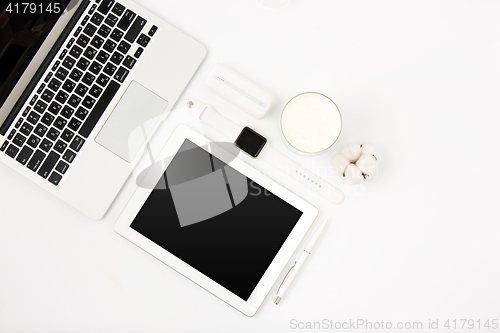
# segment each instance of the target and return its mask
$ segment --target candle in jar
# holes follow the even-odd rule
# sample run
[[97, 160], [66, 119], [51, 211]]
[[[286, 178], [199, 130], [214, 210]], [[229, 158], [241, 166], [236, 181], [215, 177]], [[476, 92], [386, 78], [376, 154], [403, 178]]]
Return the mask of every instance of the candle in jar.
[[289, 101], [282, 112], [281, 121], [281, 126], [282, 134], [288, 146], [299, 153], [314, 154], [322, 152], [334, 144], [340, 135], [342, 124], [340, 112], [334, 102], [324, 95], [317, 93], [304, 93], [296, 96]]

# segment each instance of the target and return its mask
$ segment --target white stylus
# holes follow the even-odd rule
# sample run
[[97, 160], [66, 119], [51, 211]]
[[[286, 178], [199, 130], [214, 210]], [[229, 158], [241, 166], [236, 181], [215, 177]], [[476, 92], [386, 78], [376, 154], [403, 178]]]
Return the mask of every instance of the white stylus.
[[307, 245], [303, 251], [300, 257], [290, 269], [281, 284], [277, 292], [277, 297], [274, 303], [277, 305], [281, 300], [290, 286], [303, 265], [307, 259], [322, 233], [329, 219], [325, 219], [318, 228]]

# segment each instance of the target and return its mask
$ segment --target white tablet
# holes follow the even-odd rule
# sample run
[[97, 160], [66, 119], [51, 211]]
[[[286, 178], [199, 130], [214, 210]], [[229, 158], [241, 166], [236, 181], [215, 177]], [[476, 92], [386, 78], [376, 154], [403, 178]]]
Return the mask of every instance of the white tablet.
[[316, 208], [236, 157], [238, 153], [231, 143], [211, 143], [202, 135], [184, 125], [179, 125], [175, 130], [162, 150], [156, 162], [142, 174], [142, 180], [114, 226], [116, 232], [219, 298], [248, 316], [253, 316], [269, 292], [318, 214]]

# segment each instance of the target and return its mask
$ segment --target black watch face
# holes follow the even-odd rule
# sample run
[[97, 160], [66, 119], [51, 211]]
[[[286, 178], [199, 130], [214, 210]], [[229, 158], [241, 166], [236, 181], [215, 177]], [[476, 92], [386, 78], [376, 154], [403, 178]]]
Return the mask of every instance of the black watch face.
[[267, 139], [255, 131], [248, 127], [244, 127], [242, 131], [236, 140], [235, 145], [248, 154], [253, 157], [257, 157], [266, 143]]

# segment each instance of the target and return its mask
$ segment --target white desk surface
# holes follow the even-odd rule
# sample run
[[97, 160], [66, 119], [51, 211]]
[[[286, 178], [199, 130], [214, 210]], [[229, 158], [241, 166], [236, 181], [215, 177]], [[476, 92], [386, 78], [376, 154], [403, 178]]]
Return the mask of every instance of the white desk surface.
[[[500, 1], [322, 1], [292, 0], [283, 9], [268, 9], [256, 0], [172, 1], [138, 0], [142, 5], [206, 45], [209, 53], [180, 100], [192, 96], [212, 105], [220, 112], [238, 123], [251, 125], [267, 136], [271, 144], [345, 191], [346, 201], [337, 207], [306, 191], [309, 201], [320, 208], [320, 216], [332, 219], [311, 257], [279, 306], [273, 304], [277, 283], [255, 317], [249, 319], [116, 234], [111, 227], [133, 190], [133, 178], [129, 180], [103, 220], [91, 221], [16, 174], [4, 165], [0, 165], [0, 332], [290, 332], [320, 321], [326, 331], [330, 324], [355, 322], [359, 319], [372, 322], [372, 327], [390, 322], [395, 332], [415, 330], [395, 328], [398, 322], [422, 323], [422, 331], [428, 331], [429, 321], [438, 321], [439, 331], [454, 331], [470, 318], [464, 331], [500, 331], [492, 323], [500, 324], [500, 239], [499, 198], [500, 46], [498, 17]], [[343, 114], [343, 130], [338, 142], [326, 153], [313, 157], [301, 157], [286, 149], [279, 135], [279, 113], [288, 99], [304, 91], [323, 92], [335, 101]], [[253, 119], [204, 88], [203, 81], [214, 63], [224, 63], [272, 92], [278, 101], [264, 120]], [[348, 186], [331, 172], [330, 161], [345, 143], [374, 143], [379, 149], [380, 173], [360, 186]], [[197, 128], [178, 103], [151, 144], [158, 150], [177, 121], [184, 121]], [[224, 138], [206, 128], [204, 133], [214, 139]], [[286, 176], [277, 176], [283, 184], [294, 185]]]

